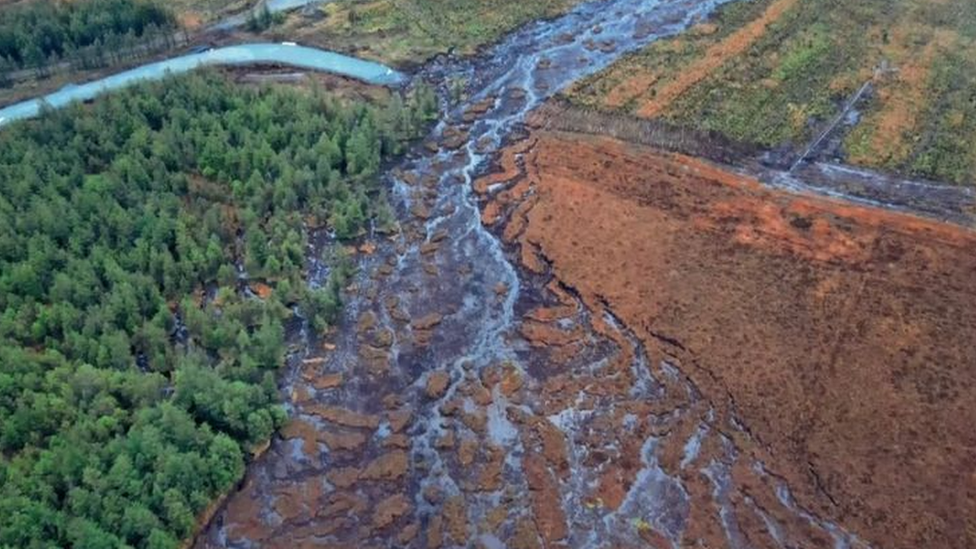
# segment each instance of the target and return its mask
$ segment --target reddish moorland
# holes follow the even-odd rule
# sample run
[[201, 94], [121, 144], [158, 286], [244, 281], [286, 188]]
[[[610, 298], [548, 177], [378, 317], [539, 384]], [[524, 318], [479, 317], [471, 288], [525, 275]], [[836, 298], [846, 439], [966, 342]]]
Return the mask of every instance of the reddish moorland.
[[612, 310], [643, 342], [652, 358], [671, 354], [723, 419], [739, 421], [750, 435], [741, 447], [789, 483], [800, 506], [837, 522], [874, 546], [891, 548], [976, 546], [976, 322], [976, 232], [888, 211], [771, 190], [753, 180], [688, 157], [665, 154], [607, 138], [537, 131], [502, 155], [503, 172], [480, 182], [477, 190], [491, 196], [482, 218], [520, 246], [522, 261], [533, 271], [550, 270], [565, 286], [575, 289], [587, 304]]

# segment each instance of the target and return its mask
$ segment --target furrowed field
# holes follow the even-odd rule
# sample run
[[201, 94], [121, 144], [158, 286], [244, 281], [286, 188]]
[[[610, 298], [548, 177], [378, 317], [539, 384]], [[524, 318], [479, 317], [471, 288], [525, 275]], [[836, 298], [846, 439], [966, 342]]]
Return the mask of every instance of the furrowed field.
[[849, 162], [959, 184], [972, 184], [976, 154], [968, 144], [976, 137], [976, 4], [959, 0], [929, 2], [921, 0], [865, 1], [763, 0], [728, 4], [709, 20], [672, 39], [657, 42], [574, 87], [566, 95], [577, 104], [665, 120], [699, 129], [717, 131], [735, 140], [765, 147], [799, 146], [811, 140], [865, 82], [873, 81], [873, 96], [861, 106], [863, 118], [844, 140]]

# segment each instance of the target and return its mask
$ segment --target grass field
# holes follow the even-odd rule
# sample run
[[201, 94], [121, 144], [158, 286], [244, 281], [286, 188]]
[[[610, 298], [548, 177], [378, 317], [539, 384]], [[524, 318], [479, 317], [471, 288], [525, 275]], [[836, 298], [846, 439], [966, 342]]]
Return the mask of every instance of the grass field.
[[483, 45], [498, 40], [506, 33], [534, 19], [559, 15], [581, 0], [377, 0], [370, 2], [351, 0], [338, 0], [321, 7], [317, 19], [295, 13], [277, 32], [284, 36], [292, 36], [303, 42], [355, 53], [361, 56], [397, 65], [419, 63], [437, 54], [453, 51], [460, 54], [471, 54]]
[[955, 183], [973, 183], [976, 162], [976, 52], [976, 4], [967, 0], [862, 0], [855, 2], [836, 0], [745, 0], [724, 6], [711, 19], [674, 38], [653, 44], [572, 88], [566, 95], [576, 103], [650, 118], [659, 117], [684, 125], [717, 131], [733, 139], [766, 147], [806, 143], [863, 83], [873, 78], [875, 91], [859, 125], [846, 137], [845, 146], [850, 162]]

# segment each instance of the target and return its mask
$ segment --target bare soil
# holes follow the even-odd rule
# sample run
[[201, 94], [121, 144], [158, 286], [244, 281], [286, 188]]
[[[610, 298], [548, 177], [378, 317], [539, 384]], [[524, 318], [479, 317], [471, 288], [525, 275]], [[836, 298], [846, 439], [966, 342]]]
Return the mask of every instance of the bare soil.
[[[539, 131], [513, 147], [527, 152], [503, 155], [504, 173], [491, 176], [492, 183], [515, 177], [509, 189], [492, 195], [483, 218], [521, 246], [521, 257], [529, 270], [547, 270], [591, 307], [606, 307], [641, 339], [652, 361], [669, 355], [718, 414], [750, 435], [734, 438], [738, 451], [755, 457], [773, 477], [787, 482], [799, 507], [836, 522], [875, 547], [914, 549], [920, 547], [964, 548], [976, 545], [976, 351], [976, 233], [966, 229], [882, 210], [771, 190], [751, 179], [697, 160], [607, 138]], [[733, 474], [738, 493], [761, 502], [759, 491], [742, 470]], [[750, 539], [766, 530], [762, 522], [740, 520], [739, 529]], [[612, 477], [600, 491], [612, 500]], [[807, 538], [801, 546], [830, 545]]]
[[775, 0], [760, 17], [708, 49], [703, 57], [688, 67], [682, 69], [673, 81], [669, 82], [655, 95], [654, 99], [643, 105], [638, 111], [639, 116], [651, 118], [662, 112], [677, 98], [704, 79], [729, 60], [746, 52], [758, 39], [764, 35], [768, 27], [773, 24], [797, 4], [797, 0]]

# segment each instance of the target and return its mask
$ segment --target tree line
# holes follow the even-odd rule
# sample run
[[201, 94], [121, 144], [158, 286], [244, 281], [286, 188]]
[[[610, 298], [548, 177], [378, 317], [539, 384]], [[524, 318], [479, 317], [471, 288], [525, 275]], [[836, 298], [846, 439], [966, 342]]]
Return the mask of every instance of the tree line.
[[84, 0], [67, 2], [30, 2], [5, 8], [0, 23], [0, 73], [27, 68], [40, 68], [65, 60], [79, 63], [83, 66], [94, 66], [111, 62], [113, 57], [139, 47], [151, 47], [158, 42], [167, 43], [172, 40], [178, 25], [172, 12], [161, 5], [149, 0]]
[[[81, 549], [130, 547], [172, 549], [192, 532], [197, 514], [242, 477], [248, 451], [264, 443], [285, 419], [274, 377], [286, 353], [285, 321], [295, 306], [320, 329], [335, 318], [350, 269], [339, 261], [323, 288], [310, 290], [303, 279], [308, 226], [326, 224], [340, 239], [360, 235], [367, 223], [391, 219], [378, 178], [381, 163], [423, 132], [437, 106], [429, 88], [377, 104], [341, 99], [319, 90], [237, 87], [218, 73], [206, 72], [170, 78], [12, 125], [0, 132], [0, 548], [71, 547]], [[269, 282], [272, 293], [263, 300], [246, 291], [241, 274]]]

